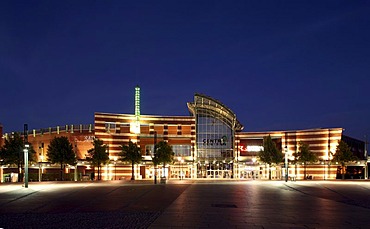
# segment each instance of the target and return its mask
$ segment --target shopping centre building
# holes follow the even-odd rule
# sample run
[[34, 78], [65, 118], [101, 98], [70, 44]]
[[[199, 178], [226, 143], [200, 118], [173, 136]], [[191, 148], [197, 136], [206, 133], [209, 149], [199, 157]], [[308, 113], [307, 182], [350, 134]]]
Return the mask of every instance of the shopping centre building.
[[[108, 151], [111, 162], [103, 167], [102, 180], [125, 179], [131, 177], [131, 166], [118, 160], [122, 145], [132, 141], [140, 146], [143, 159], [141, 163], [135, 166], [135, 179], [153, 179], [157, 170], [157, 176], [165, 176], [171, 179], [267, 179], [270, 170], [273, 179], [283, 179], [286, 172], [283, 165], [269, 167], [258, 160], [258, 152], [263, 149], [263, 138], [270, 135], [277, 146], [289, 159], [288, 172], [289, 176], [299, 179], [303, 179], [303, 165], [292, 163], [294, 159], [293, 153], [298, 152], [300, 141], [309, 144], [310, 150], [318, 156], [319, 162], [307, 166], [307, 173], [314, 179], [336, 179], [338, 175], [338, 165], [330, 162], [340, 140], [346, 141], [360, 160], [349, 164], [353, 168], [353, 175], [364, 178], [364, 168], [366, 163], [364, 153], [364, 142], [343, 135], [344, 128], [324, 128], [300, 130], [267, 131], [263, 132], [244, 132], [242, 124], [238, 121], [236, 114], [219, 101], [208, 96], [200, 94], [195, 94], [194, 101], [187, 103], [191, 116], [164, 116], [140, 115], [140, 88], [137, 87], [135, 93], [135, 114], [120, 114], [96, 112], [94, 116], [94, 125], [72, 125], [41, 130], [31, 130], [28, 139], [37, 152], [37, 162], [30, 168], [41, 174], [53, 170], [53, 165], [48, 164], [46, 158], [46, 150], [51, 139], [57, 136], [67, 136], [74, 147], [79, 161], [77, 167], [71, 165], [66, 172], [74, 173], [79, 179], [94, 171], [86, 160], [87, 150], [91, 148], [93, 139], [98, 138], [108, 146]], [[154, 145], [160, 141], [165, 141], [172, 146], [175, 156], [174, 162], [165, 168], [155, 168], [152, 162], [154, 154]]]

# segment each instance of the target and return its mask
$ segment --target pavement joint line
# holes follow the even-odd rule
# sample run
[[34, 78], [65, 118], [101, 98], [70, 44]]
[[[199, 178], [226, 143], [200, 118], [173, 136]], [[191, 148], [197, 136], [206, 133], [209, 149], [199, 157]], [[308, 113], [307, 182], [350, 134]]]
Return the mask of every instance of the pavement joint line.
[[344, 195], [341, 193], [332, 189], [321, 184], [317, 184], [319, 185], [325, 189], [330, 191], [341, 196], [342, 197], [346, 199], [351, 200], [351, 198], [347, 197], [349, 196]]
[[362, 187], [360, 188], [362, 188], [366, 190], [369, 190], [370, 192], [370, 189], [366, 187], [362, 186], [358, 184], [355, 185]]
[[305, 195], [307, 195], [313, 197], [327, 200], [345, 204], [348, 205], [359, 207], [367, 209], [370, 209], [370, 206], [362, 205], [364, 204], [359, 203], [353, 199], [336, 191], [321, 184], [317, 183], [317, 184], [323, 188], [332, 192], [339, 195], [340, 196], [345, 199], [340, 201], [318, 196], [304, 192], [298, 189], [285, 184], [284, 185], [292, 189]]
[[27, 194], [16, 198], [2, 204], [0, 206], [3, 207], [3, 206], [11, 203], [24, 198], [36, 193], [41, 191], [42, 190], [37, 190], [30, 193], [27, 193]]
[[[364, 208], [369, 209], [370, 209], [370, 206], [363, 205], [363, 203], [359, 203], [355, 200], [341, 193], [330, 188], [325, 186], [322, 184], [317, 184], [319, 185], [323, 188], [332, 192], [336, 194], [337, 194], [343, 198], [345, 200], [337, 201], [338, 202], [350, 205]], [[364, 186], [359, 186], [362, 187]]]
[[311, 197], [311, 195], [302, 191], [287, 184], [285, 184], [283, 185], [294, 191], [296, 191], [306, 195], [310, 195]]

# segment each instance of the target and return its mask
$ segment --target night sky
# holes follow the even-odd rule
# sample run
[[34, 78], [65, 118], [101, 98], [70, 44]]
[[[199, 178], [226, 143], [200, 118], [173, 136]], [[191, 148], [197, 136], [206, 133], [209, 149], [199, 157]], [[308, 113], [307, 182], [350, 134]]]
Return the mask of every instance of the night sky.
[[152, 1], [27, 1], [5, 0], [0, 2], [0, 120], [6, 132], [23, 130], [23, 123], [28, 123], [30, 129], [69, 124], [88, 124], [94, 122], [94, 112], [134, 113], [134, 86], [141, 86], [141, 113], [152, 115], [189, 115], [186, 102], [193, 101], [194, 93], [201, 93], [219, 100], [235, 112], [245, 131], [288, 130], [329, 127], [345, 127], [344, 134], [363, 140], [365, 134], [370, 135], [370, 1], [296, 1], [190, 1], [186, 0]]

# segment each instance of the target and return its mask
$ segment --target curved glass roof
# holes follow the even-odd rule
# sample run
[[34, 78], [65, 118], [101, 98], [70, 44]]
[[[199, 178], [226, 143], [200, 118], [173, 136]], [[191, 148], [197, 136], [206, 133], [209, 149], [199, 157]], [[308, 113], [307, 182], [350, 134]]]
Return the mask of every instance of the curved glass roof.
[[219, 101], [208, 96], [196, 93], [194, 97], [194, 102], [189, 102], [187, 103], [189, 111], [194, 115], [198, 112], [195, 111], [199, 111], [203, 109], [204, 109], [208, 111], [213, 112], [216, 114], [221, 115], [230, 126], [232, 128], [236, 131], [240, 131], [243, 129], [243, 125], [237, 120], [235, 113], [230, 110], [230, 109], [220, 102]]

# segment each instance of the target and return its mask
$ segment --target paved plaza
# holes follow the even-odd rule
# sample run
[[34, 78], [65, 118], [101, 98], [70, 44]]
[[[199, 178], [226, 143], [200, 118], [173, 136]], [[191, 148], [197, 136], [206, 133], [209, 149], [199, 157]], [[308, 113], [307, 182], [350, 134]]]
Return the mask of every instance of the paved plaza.
[[272, 181], [223, 181], [171, 180], [166, 184], [155, 184], [151, 181], [133, 181], [85, 182], [56, 182], [30, 183], [27, 189], [18, 184], [0, 184], [0, 228], [178, 228], [368, 228], [370, 224], [370, 182], [364, 181], [300, 181], [294, 182]]

